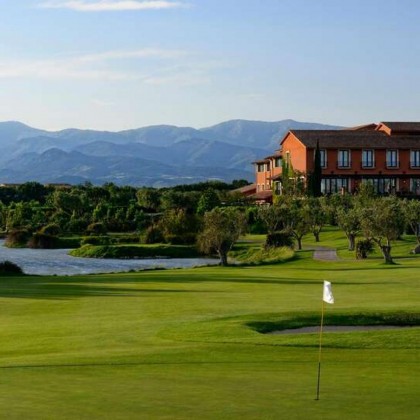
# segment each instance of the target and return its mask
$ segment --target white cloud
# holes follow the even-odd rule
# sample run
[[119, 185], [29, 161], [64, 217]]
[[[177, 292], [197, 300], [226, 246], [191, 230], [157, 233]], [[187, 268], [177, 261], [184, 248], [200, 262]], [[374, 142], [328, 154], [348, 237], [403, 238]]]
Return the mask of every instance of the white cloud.
[[145, 1], [131, 0], [97, 0], [93, 1], [79, 0], [73, 0], [65, 1], [46, 1], [38, 5], [39, 8], [52, 9], [67, 9], [82, 12], [97, 12], [118, 11], [153, 10], [170, 9], [187, 7], [187, 3], [176, 1], [152, 0]]
[[[143, 60], [147, 59], [172, 60], [185, 57], [188, 55], [185, 51], [177, 50], [151, 49], [141, 49], [139, 50], [132, 50], [110, 51], [101, 53], [84, 55], [75, 55], [49, 59], [20, 59], [12, 60], [8, 59], [4, 60], [0, 59], [0, 78], [32, 78], [53, 80], [57, 79], [102, 80], [144, 80], [149, 75], [141, 74], [131, 69], [130, 66], [117, 63], [122, 60]], [[111, 60], [112, 66], [109, 65]]]

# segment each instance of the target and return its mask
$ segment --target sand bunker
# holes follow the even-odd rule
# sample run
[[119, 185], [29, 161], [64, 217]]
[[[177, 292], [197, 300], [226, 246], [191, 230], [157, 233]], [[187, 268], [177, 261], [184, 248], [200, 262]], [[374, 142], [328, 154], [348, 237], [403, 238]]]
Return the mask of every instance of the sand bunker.
[[[409, 328], [413, 328], [410, 326], [402, 326], [380, 325], [374, 326], [324, 326], [322, 331], [327, 333], [342, 332], [363, 331], [382, 330], [398, 329]], [[267, 334], [298, 334], [319, 333], [321, 327], [317, 326], [313, 326], [311, 327], [305, 327], [293, 329], [288, 329], [276, 331], [273, 331]]]

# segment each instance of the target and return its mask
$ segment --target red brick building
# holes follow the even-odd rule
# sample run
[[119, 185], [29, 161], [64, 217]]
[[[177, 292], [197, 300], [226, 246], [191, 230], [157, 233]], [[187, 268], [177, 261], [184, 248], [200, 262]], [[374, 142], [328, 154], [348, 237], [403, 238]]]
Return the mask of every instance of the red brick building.
[[378, 193], [383, 194], [394, 192], [400, 195], [415, 196], [420, 196], [420, 122], [384, 122], [377, 124], [372, 124], [341, 130], [290, 130], [280, 142], [280, 149], [273, 154], [259, 161], [254, 162], [256, 170], [256, 191], [254, 198], [262, 201], [271, 202], [273, 192], [281, 192], [282, 159], [290, 161], [295, 171], [305, 178], [313, 171], [315, 150], [318, 144], [320, 148], [322, 172], [321, 190], [325, 194], [340, 192], [344, 191], [352, 193], [356, 191], [360, 182], [370, 182]]

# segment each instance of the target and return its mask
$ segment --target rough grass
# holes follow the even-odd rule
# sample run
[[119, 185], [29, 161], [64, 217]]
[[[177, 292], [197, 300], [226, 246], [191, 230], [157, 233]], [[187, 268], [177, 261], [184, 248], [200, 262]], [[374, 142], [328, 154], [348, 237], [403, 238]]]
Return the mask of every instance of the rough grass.
[[[0, 404], [4, 409], [1, 416], [13, 419], [220, 419], [417, 419], [420, 414], [420, 366], [419, 362], [420, 328], [366, 332], [324, 334], [320, 401], [315, 401], [318, 353], [316, 333], [300, 336], [263, 334], [255, 330], [255, 323], [289, 323], [297, 319], [315, 322], [320, 312], [323, 279], [331, 281], [336, 302], [326, 308], [326, 319], [344, 322], [368, 322], [370, 316], [392, 319], [416, 317], [420, 310], [420, 257], [396, 258], [397, 265], [387, 266], [378, 259], [332, 262], [312, 261], [312, 251], [301, 251], [292, 261], [282, 264], [240, 267], [207, 267], [196, 269], [153, 271], [138, 273], [66, 277], [28, 277], [4, 278], [0, 283], [0, 371]], [[330, 245], [335, 244], [331, 230]]]

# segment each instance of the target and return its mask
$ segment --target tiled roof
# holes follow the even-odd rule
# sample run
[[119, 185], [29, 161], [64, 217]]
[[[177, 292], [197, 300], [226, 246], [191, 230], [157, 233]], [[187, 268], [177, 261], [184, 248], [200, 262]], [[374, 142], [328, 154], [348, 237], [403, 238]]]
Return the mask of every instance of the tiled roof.
[[269, 199], [271, 198], [273, 194], [271, 190], [265, 190], [263, 191], [257, 192], [256, 194], [252, 195], [252, 198], [258, 200], [264, 200]]
[[[336, 130], [290, 130], [307, 148], [315, 148], [318, 141], [320, 148], [372, 148], [376, 149], [403, 148], [420, 148], [420, 135], [389, 135], [384, 132], [366, 130], [368, 131]], [[283, 144], [285, 139], [281, 140]]]
[[254, 183], [231, 191], [233, 193], [247, 193], [256, 192], [256, 184]]
[[420, 122], [384, 122], [380, 123], [391, 129], [392, 132], [396, 133], [401, 132], [406, 133], [410, 132], [415, 133], [419, 133], [420, 135]]
[[374, 123], [370, 123], [372, 124], [368, 124], [352, 127], [344, 128], [344, 130], [356, 131], [360, 131], [364, 130], [365, 131], [369, 130], [373, 130], [377, 129], [378, 125]]

